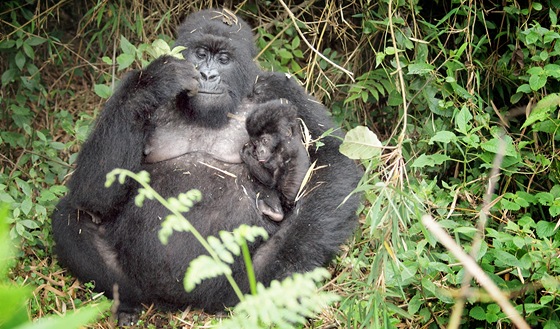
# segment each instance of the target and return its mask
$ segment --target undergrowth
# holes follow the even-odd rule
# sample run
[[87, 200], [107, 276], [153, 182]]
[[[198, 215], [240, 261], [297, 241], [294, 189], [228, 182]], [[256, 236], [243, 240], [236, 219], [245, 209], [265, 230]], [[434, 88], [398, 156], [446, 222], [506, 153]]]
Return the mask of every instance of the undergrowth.
[[[513, 327], [500, 301], [472, 279], [473, 268], [439, 242], [441, 237], [430, 231], [420, 218], [429, 213], [479, 265], [531, 327], [560, 328], [558, 305], [560, 184], [558, 142], [560, 91], [560, 32], [558, 21], [560, 1], [438, 1], [353, 1], [335, 2], [309, 1], [243, 2], [233, 8], [256, 28], [260, 50], [258, 61], [264, 69], [289, 72], [331, 109], [334, 119], [347, 130], [361, 125], [376, 133], [383, 145], [381, 157], [357, 156], [367, 170], [359, 189], [365, 195], [359, 228], [330, 268], [332, 278], [323, 288], [341, 295], [341, 299], [306, 326], [310, 327], [391, 328], [478, 328]], [[188, 12], [218, 4], [210, 1], [189, 2], [179, 1], [158, 2], [85, 0], [80, 1], [30, 2], [6, 1], [0, 4], [0, 109], [0, 201], [9, 204], [10, 237], [20, 245], [8, 275], [15, 284], [34, 286], [34, 294], [27, 306], [31, 319], [57, 314], [103, 299], [58, 267], [52, 251], [49, 216], [58, 199], [66, 192], [65, 177], [70, 174], [78, 150], [104, 101], [94, 92], [94, 85], [111, 85], [137, 62], [121, 57], [123, 38], [131, 45], [151, 44], [155, 39], [172, 40], [174, 28]], [[148, 307], [141, 318], [143, 327], [177, 327], [215, 324], [218, 319], [195, 310], [165, 314]], [[109, 328], [111, 319], [105, 317], [91, 328]], [[109, 95], [111, 90], [96, 90], [99, 95]]]

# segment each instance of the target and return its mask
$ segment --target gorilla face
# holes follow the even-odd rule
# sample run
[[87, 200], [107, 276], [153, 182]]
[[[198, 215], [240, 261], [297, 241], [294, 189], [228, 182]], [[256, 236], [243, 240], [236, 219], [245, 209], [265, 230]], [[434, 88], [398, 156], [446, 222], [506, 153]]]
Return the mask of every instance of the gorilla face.
[[252, 142], [255, 148], [255, 155], [258, 161], [262, 163], [269, 161], [273, 154], [277, 149], [277, 147], [280, 141], [280, 134], [264, 134], [256, 138], [252, 139]]
[[224, 20], [224, 16], [210, 11], [204, 14], [184, 22], [179, 31], [179, 37], [176, 43], [187, 48], [183, 53], [186, 60], [194, 64], [200, 73], [200, 83], [197, 95], [185, 101], [185, 96], [178, 100], [178, 108], [182, 109], [192, 121], [211, 127], [222, 127], [228, 122], [228, 113], [235, 113], [235, 109], [240, 105], [242, 99], [246, 98], [252, 91], [252, 85], [259, 71], [257, 65], [252, 60], [256, 52], [253, 46], [246, 47], [252, 36], [251, 29], [244, 22]]
[[231, 52], [226, 48], [227, 44], [220, 43], [217, 48], [207, 44], [199, 44], [193, 49], [186, 50], [186, 60], [193, 63], [200, 73], [200, 83], [197, 95], [190, 99], [190, 115], [194, 116], [194, 121], [199, 122], [209, 123], [209, 126], [221, 126], [227, 122], [227, 113], [233, 112], [238, 106], [242, 98], [246, 96], [242, 89], [236, 86], [235, 74], [240, 71], [240, 65], [233, 60]]

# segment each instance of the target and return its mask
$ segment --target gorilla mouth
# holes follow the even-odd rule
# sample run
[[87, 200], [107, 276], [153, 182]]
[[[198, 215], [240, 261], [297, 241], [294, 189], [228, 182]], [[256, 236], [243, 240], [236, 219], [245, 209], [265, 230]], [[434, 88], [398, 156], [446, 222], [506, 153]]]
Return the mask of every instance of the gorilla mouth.
[[212, 90], [198, 90], [198, 94], [213, 95], [220, 95], [224, 93], [222, 91]]

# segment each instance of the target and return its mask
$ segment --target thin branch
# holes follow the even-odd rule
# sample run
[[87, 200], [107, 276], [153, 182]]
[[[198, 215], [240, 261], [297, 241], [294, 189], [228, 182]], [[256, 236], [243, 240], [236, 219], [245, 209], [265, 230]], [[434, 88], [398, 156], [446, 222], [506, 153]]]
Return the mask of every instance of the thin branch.
[[389, 29], [390, 27], [391, 38], [395, 52], [395, 56], [397, 71], [398, 76], [400, 85], [402, 100], [403, 98], [403, 128], [399, 137], [398, 140], [400, 146], [404, 140], [405, 134], [406, 136], [407, 121], [408, 105], [407, 107], [406, 89], [402, 69], [400, 62], [399, 55], [399, 51], [397, 47], [397, 42], [395, 37], [395, 33], [393, 25], [392, 14], [393, 16], [392, 10], [393, 11], [392, 7], [393, 1], [389, 1], [388, 9]]
[[515, 309], [509, 301], [507, 296], [503, 294], [497, 286], [483, 270], [479, 266], [474, 259], [463, 250], [432, 217], [428, 215], [424, 215], [422, 218], [422, 222], [425, 226], [439, 241], [446, 248], [462, 263], [466, 271], [472, 275], [476, 280], [489, 294], [496, 303], [500, 306], [503, 311], [519, 329], [530, 329], [530, 327], [527, 323]]
[[279, 0], [280, 4], [284, 7], [293, 23], [294, 26], [302, 39], [310, 49], [323, 59], [333, 66], [345, 73], [347, 75], [348, 75], [352, 82], [355, 82], [352, 72], [340, 66], [333, 62], [316, 49], [309, 43], [303, 33], [299, 28], [297, 24], [297, 20], [289, 8], [284, 2], [283, 0]]

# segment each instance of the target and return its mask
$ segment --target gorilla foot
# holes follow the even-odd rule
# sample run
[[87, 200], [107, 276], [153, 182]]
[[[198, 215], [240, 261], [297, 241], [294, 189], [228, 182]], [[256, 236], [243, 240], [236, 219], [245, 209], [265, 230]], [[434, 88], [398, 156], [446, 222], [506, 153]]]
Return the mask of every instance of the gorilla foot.
[[130, 326], [134, 325], [138, 322], [139, 318], [137, 312], [130, 312], [126, 311], [128, 312], [118, 312], [117, 319], [118, 317], [118, 325], [119, 327], [126, 326]]

